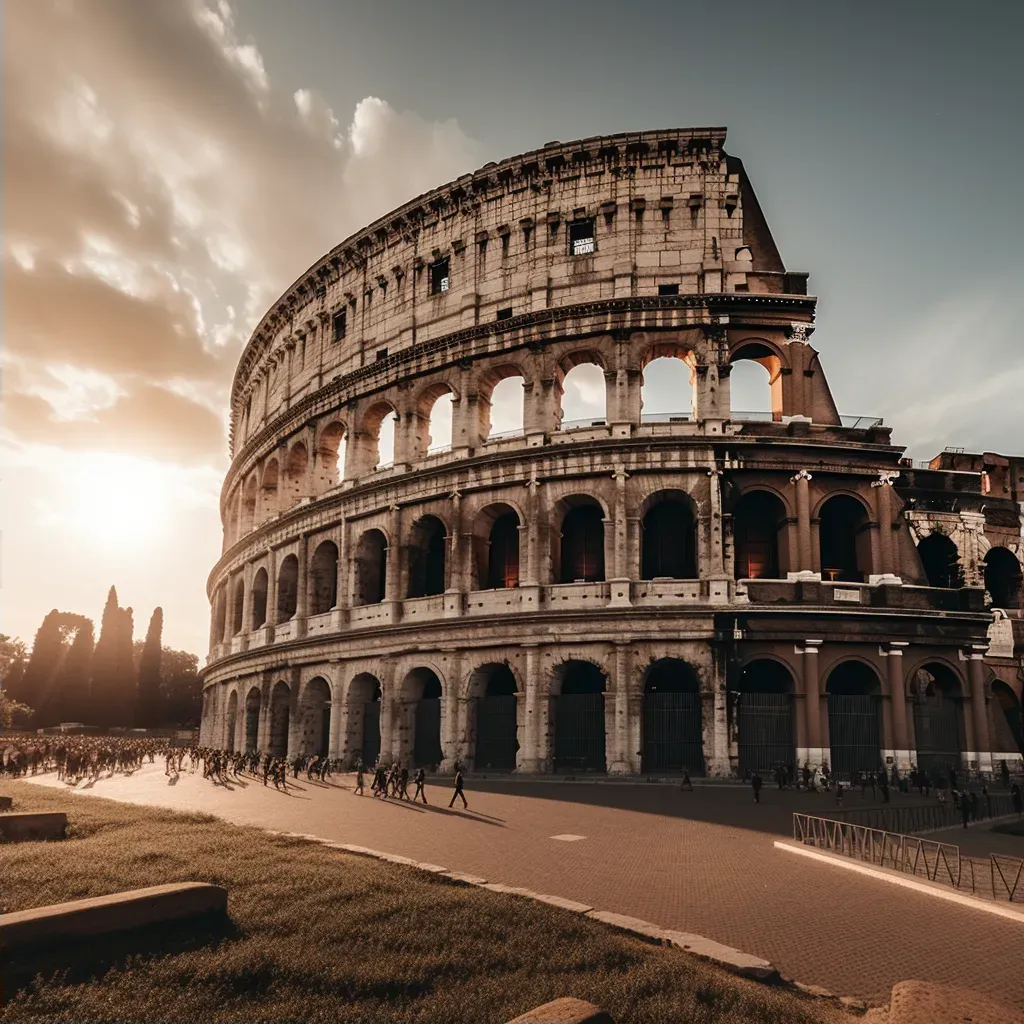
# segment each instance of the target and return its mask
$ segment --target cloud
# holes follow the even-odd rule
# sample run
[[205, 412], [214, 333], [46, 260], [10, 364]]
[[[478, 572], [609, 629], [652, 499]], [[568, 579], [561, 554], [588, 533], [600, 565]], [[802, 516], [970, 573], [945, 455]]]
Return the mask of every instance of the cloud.
[[[4, 39], [4, 306], [6, 431], [25, 441], [24, 431], [38, 430], [56, 443], [113, 445], [120, 431], [129, 450], [195, 457], [200, 444], [219, 457], [226, 448], [224, 429], [206, 406], [226, 406], [231, 374], [248, 333], [273, 299], [312, 262], [352, 232], [403, 201], [480, 163], [479, 147], [452, 121], [434, 123], [372, 97], [358, 103], [346, 127], [321, 96], [308, 89], [286, 92], [269, 77], [255, 41], [238, 38], [230, 4], [183, 0], [34, 0], [8, 9]], [[107, 395], [74, 430], [63, 424], [60, 401], [32, 384], [56, 365], [106, 376], [119, 397], [111, 407]], [[187, 418], [184, 426], [174, 423], [175, 410]]]

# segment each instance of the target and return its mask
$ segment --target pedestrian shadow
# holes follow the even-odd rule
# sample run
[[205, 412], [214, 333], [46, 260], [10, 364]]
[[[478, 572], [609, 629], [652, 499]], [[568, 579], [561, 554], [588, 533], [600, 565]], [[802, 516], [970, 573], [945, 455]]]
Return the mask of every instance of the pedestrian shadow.
[[179, 777], [177, 774], [169, 775], [167, 784], [170, 786], [174, 786], [177, 784]]
[[494, 816], [484, 816], [474, 812], [470, 812], [466, 809], [460, 810], [442, 805], [425, 805], [432, 810], [443, 815], [455, 816], [478, 823], [489, 825], [495, 827], [506, 828], [503, 819], [492, 818]]

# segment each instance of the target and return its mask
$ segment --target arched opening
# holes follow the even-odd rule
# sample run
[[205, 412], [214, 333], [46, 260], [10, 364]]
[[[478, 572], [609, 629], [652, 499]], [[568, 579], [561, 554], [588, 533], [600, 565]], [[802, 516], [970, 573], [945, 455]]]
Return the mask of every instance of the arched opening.
[[286, 459], [280, 507], [285, 510], [296, 504], [306, 495], [308, 467], [308, 455], [306, 447], [303, 443], [297, 442], [290, 449]]
[[794, 723], [793, 678], [788, 669], [780, 663], [770, 659], [758, 659], [747, 664], [740, 672], [736, 699], [739, 765], [740, 772], [745, 776], [755, 772], [770, 775], [777, 767], [795, 765], [796, 759]]
[[335, 420], [321, 431], [317, 446], [317, 493], [321, 493], [339, 484], [344, 478], [344, 468], [346, 444], [346, 435], [344, 425]]
[[510, 667], [505, 664], [488, 664], [476, 669], [470, 677], [470, 692], [474, 697], [476, 728], [474, 766], [476, 770], [511, 771], [515, 769], [518, 749], [516, 711], [516, 679]]
[[301, 734], [300, 741], [300, 752], [320, 757], [327, 756], [330, 736], [331, 702], [331, 690], [326, 680], [321, 677], [316, 677], [307, 683], [302, 692], [300, 711]]
[[266, 569], [262, 567], [254, 574], [252, 589], [252, 629], [258, 629], [266, 624], [267, 617], [268, 574]]
[[921, 539], [918, 545], [918, 551], [930, 587], [958, 589], [964, 585], [964, 576], [957, 547], [951, 539], [939, 533], [933, 533]]
[[864, 582], [870, 572], [870, 541], [867, 515], [864, 507], [859, 501], [848, 495], [836, 495], [824, 502], [820, 509], [819, 542], [822, 579], [847, 582]]
[[437, 453], [450, 451], [453, 441], [453, 408], [454, 394], [447, 385], [441, 384], [428, 391], [423, 398], [424, 412], [428, 425], [428, 434], [425, 445], [427, 453]]
[[244, 578], [240, 575], [235, 581], [233, 587], [232, 610], [232, 635], [240, 634], [243, 630], [244, 602]]
[[1024, 755], [1024, 721], [1021, 704], [1011, 687], [1001, 680], [994, 679], [991, 686], [992, 698], [991, 707], [992, 731], [992, 752], [1003, 753], [1012, 753]]
[[382, 693], [379, 681], [370, 673], [362, 673], [353, 678], [349, 688], [348, 701], [348, 716], [349, 748], [352, 753], [352, 763], [361, 758], [365, 767], [372, 768], [378, 760], [381, 749], [380, 718]]
[[647, 580], [659, 578], [688, 579], [697, 579], [696, 552], [696, 523], [689, 501], [683, 497], [666, 496], [650, 506], [643, 518], [641, 528], [641, 578]]
[[908, 688], [913, 704], [913, 714], [918, 768], [934, 778], [946, 778], [951, 768], [959, 768], [962, 760], [964, 730], [963, 725], [963, 698], [961, 684], [953, 670], [941, 663], [931, 663], [916, 670]]
[[298, 560], [296, 554], [290, 554], [283, 559], [279, 572], [277, 594], [277, 623], [284, 623], [288, 621], [296, 614], [297, 608], [298, 586]]
[[565, 374], [560, 383], [561, 397], [559, 416], [560, 426], [562, 430], [606, 424], [606, 390], [604, 372], [601, 366], [590, 360], [596, 358], [585, 353], [575, 356], [579, 360]]
[[381, 530], [373, 529], [362, 533], [355, 550], [354, 565], [354, 582], [353, 605], [358, 606], [380, 603], [385, 600], [387, 556], [387, 541]]
[[416, 521], [411, 529], [409, 547], [408, 598], [416, 598], [443, 594], [446, 588], [446, 555], [447, 537], [444, 524], [435, 516], [427, 515]]
[[501, 502], [488, 506], [476, 517], [473, 527], [473, 554], [477, 589], [500, 589], [518, 587], [520, 577], [519, 544], [520, 524], [518, 514], [509, 506]]
[[288, 753], [288, 742], [290, 719], [290, 688], [285, 682], [279, 682], [274, 685], [271, 696], [270, 715], [270, 724], [268, 750], [272, 757], [285, 757]]
[[514, 365], [494, 368], [482, 379], [477, 403], [480, 417], [479, 428], [481, 438], [497, 438], [520, 435], [524, 432], [524, 415], [525, 379]]
[[741, 496], [737, 502], [733, 514], [735, 565], [735, 579], [778, 579], [784, 577], [782, 551], [785, 546], [785, 509], [781, 500], [774, 494], [764, 491], [753, 491]]
[[993, 607], [1008, 609], [1020, 608], [1022, 600], [1022, 567], [1016, 557], [1009, 549], [1002, 547], [991, 547], [984, 557], [984, 573], [985, 587], [988, 592]]
[[873, 670], [863, 663], [856, 661], [846, 661], [835, 667], [830, 673], [826, 684], [830, 745], [831, 767], [833, 774], [839, 778], [851, 779], [857, 771], [876, 771], [881, 764], [880, 724], [880, 684]]
[[441, 742], [441, 709], [442, 687], [438, 678], [432, 670], [425, 668], [411, 670], [406, 676], [402, 687], [403, 697], [413, 708], [413, 733], [412, 766], [436, 769], [444, 758]]
[[258, 497], [258, 486], [256, 476], [252, 474], [247, 481], [242, 493], [240, 522], [239, 523], [239, 532], [240, 536], [251, 532], [255, 525], [256, 509]]
[[782, 409], [781, 360], [767, 345], [755, 343], [741, 346], [730, 358], [731, 368], [729, 376], [730, 394], [730, 415], [734, 420], [769, 421], [781, 421]]
[[560, 665], [555, 669], [554, 688], [556, 695], [552, 703], [554, 718], [554, 771], [559, 772], [604, 772], [606, 768], [604, 694], [606, 682], [604, 673], [590, 662], [571, 660]]
[[260, 508], [259, 515], [261, 523], [278, 511], [279, 464], [276, 458], [272, 458], [267, 463], [264, 469], [260, 489]]
[[643, 731], [641, 757], [641, 768], [644, 773], [688, 771], [691, 775], [702, 776], [704, 772], [700, 686], [696, 671], [686, 662], [680, 659], [668, 658], [655, 661], [648, 668], [644, 677], [643, 712]]
[[239, 703], [237, 691], [232, 691], [228, 700], [226, 723], [225, 749], [232, 754], [235, 750], [235, 740]]
[[332, 541], [325, 541], [317, 546], [310, 563], [312, 589], [311, 598], [311, 614], [319, 614], [331, 611], [337, 604], [338, 546]]
[[668, 423], [675, 420], [684, 421], [693, 420], [695, 405], [695, 360], [692, 352], [672, 346], [657, 346], [652, 351], [643, 368], [641, 391], [642, 423]]
[[252, 687], [246, 696], [245, 709], [245, 723], [244, 746], [245, 752], [251, 753], [257, 750], [259, 745], [259, 735], [260, 693], [258, 688]]
[[567, 509], [561, 522], [557, 563], [559, 581], [563, 583], [582, 582], [596, 582], [605, 580], [604, 538], [604, 512], [600, 504], [592, 498], [581, 496], [568, 499], [563, 503]]

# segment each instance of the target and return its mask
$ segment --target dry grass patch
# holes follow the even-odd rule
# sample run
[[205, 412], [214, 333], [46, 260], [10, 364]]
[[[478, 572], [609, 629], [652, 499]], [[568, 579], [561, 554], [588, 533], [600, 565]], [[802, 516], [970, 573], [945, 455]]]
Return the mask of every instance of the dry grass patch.
[[648, 945], [577, 915], [515, 897], [467, 887], [408, 868], [347, 854], [313, 843], [228, 824], [215, 818], [77, 797], [22, 783], [3, 783], [0, 792], [14, 795], [19, 810], [63, 810], [69, 814], [69, 841], [0, 846], [0, 913], [166, 882], [201, 880], [228, 887], [230, 915], [239, 935], [194, 949], [123, 958], [99, 978], [38, 978], [0, 1011], [0, 1021], [84, 1022], [88, 1021], [273, 1022], [497, 1024], [557, 996], [574, 995], [606, 1007], [620, 1024], [740, 1024], [808, 1024], [850, 1019], [829, 1005], [739, 979], [674, 950]]

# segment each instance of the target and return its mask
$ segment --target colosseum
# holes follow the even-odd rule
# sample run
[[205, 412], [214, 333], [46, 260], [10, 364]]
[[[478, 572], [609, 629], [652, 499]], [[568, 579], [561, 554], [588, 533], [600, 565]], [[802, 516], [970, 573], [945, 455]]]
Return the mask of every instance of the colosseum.
[[[231, 393], [231, 464], [222, 491], [223, 552], [208, 581], [212, 620], [201, 735], [203, 744], [372, 762], [378, 756], [446, 773], [457, 759], [480, 772], [738, 775], [784, 763], [828, 763], [838, 776], [881, 765], [990, 769], [1020, 760], [1024, 633], [1021, 586], [1024, 459], [949, 449], [924, 465], [906, 459], [881, 420], [839, 414], [814, 346], [815, 308], [806, 273], [787, 271], [741, 161], [724, 151], [724, 128], [644, 132], [558, 143], [480, 169], [415, 199], [348, 238], [302, 274], [262, 319], [242, 355]], [[752, 363], [764, 377], [764, 409], [750, 413], [731, 407], [731, 371]], [[562, 417], [570, 378], [587, 373], [604, 411], [582, 420]], [[653, 409], [644, 387], [674, 370], [683, 372], [670, 408]]]

